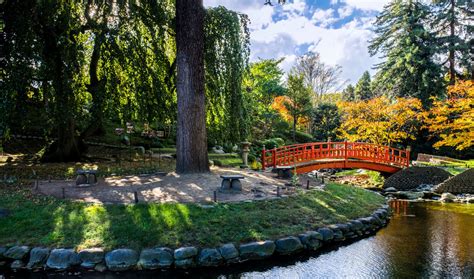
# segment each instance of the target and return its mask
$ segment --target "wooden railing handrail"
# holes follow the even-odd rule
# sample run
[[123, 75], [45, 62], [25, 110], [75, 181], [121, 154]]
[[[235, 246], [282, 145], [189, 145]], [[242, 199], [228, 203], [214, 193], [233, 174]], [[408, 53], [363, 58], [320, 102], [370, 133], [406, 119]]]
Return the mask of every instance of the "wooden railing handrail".
[[410, 150], [404, 150], [382, 145], [359, 142], [318, 142], [297, 144], [270, 149], [263, 149], [262, 154], [262, 168], [280, 166], [290, 165], [324, 159], [342, 159], [346, 161], [353, 159], [384, 164], [388, 164], [402, 168], [409, 166]]

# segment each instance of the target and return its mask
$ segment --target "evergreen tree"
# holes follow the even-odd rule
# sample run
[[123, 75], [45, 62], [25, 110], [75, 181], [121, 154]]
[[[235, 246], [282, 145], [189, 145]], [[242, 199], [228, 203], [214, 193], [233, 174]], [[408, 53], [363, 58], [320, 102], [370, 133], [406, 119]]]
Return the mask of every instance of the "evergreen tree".
[[365, 71], [362, 76], [357, 83], [354, 91], [354, 95], [356, 100], [367, 100], [372, 98], [373, 96], [371, 88], [371, 79], [370, 75], [368, 71]]
[[354, 101], [355, 99], [355, 91], [354, 87], [350, 84], [343, 90], [342, 95], [342, 97], [343, 101]]
[[376, 66], [379, 71], [376, 76], [376, 93], [385, 94], [392, 98], [397, 97], [416, 97], [420, 99], [425, 107], [430, 105], [430, 97], [442, 94], [444, 89], [440, 66], [434, 62], [434, 55], [436, 50], [433, 46], [437, 43], [431, 33], [423, 26], [429, 14], [429, 9], [421, 1], [413, 0], [395, 0], [386, 6], [375, 22], [375, 31], [377, 36], [370, 42], [369, 50], [372, 56], [381, 53], [385, 61]]
[[469, 30], [471, 26], [470, 21], [474, 15], [472, 8], [472, 1], [460, 0], [433, 0], [434, 4], [433, 10], [433, 15], [431, 19], [431, 26], [437, 35], [437, 52], [443, 56], [447, 55], [447, 59], [442, 64], [447, 65], [449, 77], [449, 82], [452, 86], [454, 84], [458, 75], [456, 68], [463, 66], [470, 70], [473, 62], [469, 44], [473, 38], [472, 33], [474, 30]]
[[341, 124], [341, 115], [338, 109], [337, 105], [333, 104], [325, 103], [320, 103], [313, 112], [312, 117], [312, 134], [317, 141], [325, 141], [329, 139], [337, 139], [337, 130]]
[[304, 76], [300, 74], [289, 74], [288, 79], [288, 90], [286, 96], [288, 97], [288, 101], [285, 104], [286, 107], [293, 120], [293, 140], [296, 141], [296, 127], [299, 119], [303, 117], [308, 116], [311, 112], [312, 107], [311, 96], [311, 89], [305, 85]]

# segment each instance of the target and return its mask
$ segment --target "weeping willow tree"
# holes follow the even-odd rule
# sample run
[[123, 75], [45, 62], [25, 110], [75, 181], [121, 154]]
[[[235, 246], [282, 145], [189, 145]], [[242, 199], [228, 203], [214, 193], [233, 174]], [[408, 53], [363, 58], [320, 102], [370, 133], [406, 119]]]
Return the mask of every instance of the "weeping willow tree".
[[242, 84], [242, 79], [244, 74], [248, 69], [249, 51], [249, 36], [248, 23], [249, 21], [247, 16], [227, 9], [223, 7], [208, 9], [205, 22], [205, 70], [206, 86], [207, 108], [207, 124], [210, 141], [215, 141], [223, 143], [237, 143], [244, 139], [248, 136], [249, 126], [249, 122], [246, 104], [243, 99]]
[[[85, 0], [81, 1], [63, 0], [5, 0], [5, 30], [7, 34], [6, 61], [2, 76], [1, 133], [32, 134], [49, 137], [51, 142], [43, 156], [43, 161], [80, 161], [83, 151], [83, 139], [93, 135], [99, 135], [105, 132], [106, 123], [123, 123], [129, 121], [170, 124], [177, 122], [177, 33], [175, 1], [137, 1]], [[242, 99], [242, 74], [246, 71], [249, 52], [249, 36], [247, 27], [248, 17], [220, 8], [207, 10], [204, 25], [203, 59], [206, 65], [205, 74], [200, 80], [206, 87], [206, 113], [204, 119], [211, 134], [221, 142], [236, 142], [246, 137], [247, 116], [245, 103]], [[185, 29], [182, 34], [188, 34], [190, 29]]]
[[6, 74], [2, 79], [5, 83], [2, 91], [4, 114], [2, 125], [3, 134], [10, 130], [15, 133], [38, 133], [56, 139], [44, 152], [43, 161], [73, 161], [81, 159], [82, 150], [81, 143], [83, 138], [104, 131], [103, 123], [105, 119], [120, 121], [138, 120], [143, 121], [172, 121], [175, 108], [174, 70], [175, 50], [173, 25], [174, 9], [172, 1], [114, 1], [106, 0], [62, 1], [43, 0], [35, 1], [6, 0], [5, 5], [5, 28], [11, 39], [6, 50]]

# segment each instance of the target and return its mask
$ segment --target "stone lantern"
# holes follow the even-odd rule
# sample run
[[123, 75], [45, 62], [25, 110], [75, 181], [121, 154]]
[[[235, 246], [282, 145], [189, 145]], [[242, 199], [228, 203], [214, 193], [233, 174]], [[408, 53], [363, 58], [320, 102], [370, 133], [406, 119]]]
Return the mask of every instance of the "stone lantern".
[[251, 143], [249, 142], [243, 142], [241, 143], [242, 147], [242, 153], [243, 167], [248, 167], [248, 155], [250, 151], [250, 147]]

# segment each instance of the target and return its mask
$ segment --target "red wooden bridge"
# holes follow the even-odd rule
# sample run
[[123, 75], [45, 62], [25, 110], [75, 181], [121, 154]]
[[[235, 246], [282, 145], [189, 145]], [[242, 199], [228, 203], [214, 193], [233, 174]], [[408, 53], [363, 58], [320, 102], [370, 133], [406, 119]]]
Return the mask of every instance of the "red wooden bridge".
[[313, 143], [298, 144], [267, 150], [263, 148], [262, 155], [262, 169], [280, 166], [295, 166], [297, 173], [306, 173], [315, 170], [329, 168], [340, 168], [347, 169], [358, 168], [379, 171], [385, 173], [394, 173], [404, 168], [409, 166], [410, 156], [410, 150], [403, 150], [385, 146], [367, 143], [353, 142], [317, 142]]

